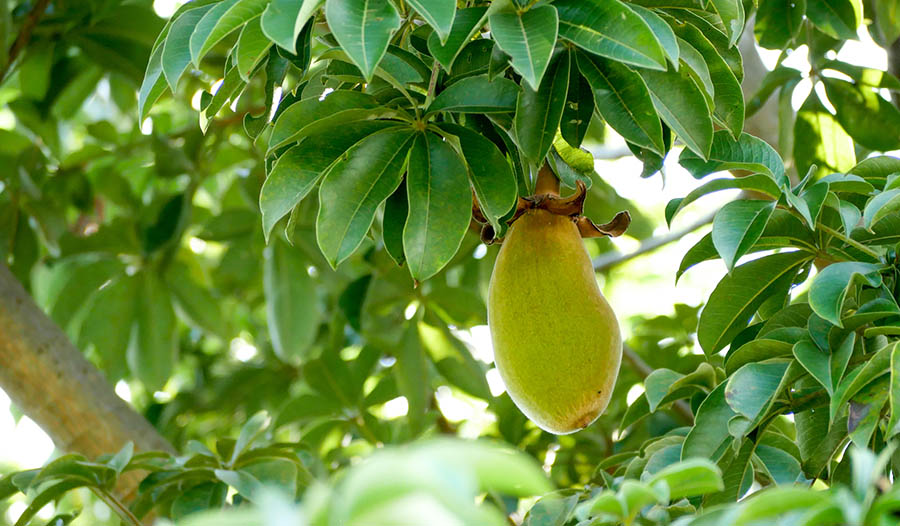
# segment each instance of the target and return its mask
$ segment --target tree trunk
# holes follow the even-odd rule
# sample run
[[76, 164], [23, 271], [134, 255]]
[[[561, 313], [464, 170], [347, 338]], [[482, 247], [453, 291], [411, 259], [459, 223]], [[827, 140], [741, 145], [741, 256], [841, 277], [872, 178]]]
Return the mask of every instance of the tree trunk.
[[59, 449], [93, 458], [105, 453], [114, 453], [131, 440], [138, 451], [156, 450], [173, 451], [172, 446], [139, 414], [117, 396], [107, 380], [67, 338], [63, 332], [35, 303], [5, 265], [0, 264], [0, 386], [18, 407], [48, 433]]

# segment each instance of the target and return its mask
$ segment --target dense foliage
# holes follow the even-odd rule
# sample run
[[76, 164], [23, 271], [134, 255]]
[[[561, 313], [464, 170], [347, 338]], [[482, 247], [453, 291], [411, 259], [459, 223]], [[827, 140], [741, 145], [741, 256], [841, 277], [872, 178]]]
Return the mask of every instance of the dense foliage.
[[[0, 36], [17, 51], [0, 70], [0, 95], [12, 123], [0, 132], [0, 254], [38, 302], [111, 381], [128, 380], [134, 405], [184, 453], [180, 456], [124, 449], [101, 460], [65, 455], [41, 468], [0, 477], [0, 500], [22, 491], [31, 498], [23, 525], [45, 504], [87, 486], [132, 525], [149, 513], [179, 521], [194, 511], [234, 506], [222, 516], [186, 519], [185, 524], [506, 524], [552, 525], [647, 524], [895, 524], [900, 496], [890, 485], [900, 466], [892, 441], [900, 427], [900, 159], [878, 153], [900, 148], [900, 111], [890, 102], [900, 84], [892, 74], [837, 61], [836, 53], [862, 26], [886, 50], [900, 37], [900, 2], [892, 0], [637, 0], [471, 1], [437, 0], [193, 0], [162, 23], [147, 1], [0, 1]], [[643, 177], [657, 176], [668, 154], [704, 184], [666, 208], [666, 222], [710, 192], [741, 188], [743, 196], [718, 210], [711, 232], [690, 249], [678, 269], [679, 276], [698, 263], [720, 258], [729, 271], [701, 309], [676, 304], [670, 316], [637, 320], [627, 342], [633, 359], [623, 367], [608, 413], [585, 431], [561, 437], [543, 433], [521, 415], [506, 395], [493, 396], [485, 377], [489, 365], [472, 357], [463, 332], [486, 322], [484, 299], [496, 248], [519, 199], [532, 195], [537, 171], [547, 161], [566, 187], [589, 184], [585, 215], [604, 221], [628, 205], [598, 173], [586, 148], [603, 141], [608, 126], [644, 164]], [[744, 105], [741, 33], [753, 31], [758, 45], [788, 55], [805, 46], [811, 71], [799, 71], [779, 62]], [[495, 421], [449, 420], [439, 407], [442, 389], [487, 409]], [[778, 145], [743, 133], [745, 120], [773, 101]], [[129, 509], [113, 494], [117, 478], [133, 471], [147, 475]], [[630, 234], [646, 239], [654, 223], [636, 212]], [[403, 396], [409, 409], [403, 418], [389, 418], [384, 404]], [[585, 241], [594, 254], [612, 249], [603, 239]], [[624, 395], [638, 383], [645, 391], [629, 406]], [[454, 440], [437, 435], [482, 436], [480, 441]], [[76, 518], [62, 507], [56, 525]]]

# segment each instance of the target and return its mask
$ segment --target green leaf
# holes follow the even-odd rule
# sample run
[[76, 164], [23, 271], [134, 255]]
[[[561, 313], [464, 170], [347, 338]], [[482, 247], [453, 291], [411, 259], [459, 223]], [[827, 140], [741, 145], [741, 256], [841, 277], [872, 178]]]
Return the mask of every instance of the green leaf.
[[700, 405], [696, 413], [694, 425], [685, 437], [681, 455], [681, 459], [699, 458], [716, 460], [716, 456], [725, 442], [731, 439], [728, 430], [728, 421], [736, 415], [726, 401], [725, 394], [727, 383], [723, 382], [706, 397]]
[[752, 423], [756, 423], [763, 418], [773, 399], [777, 395], [788, 367], [788, 362], [768, 362], [766, 363], [752, 363], [746, 364], [729, 377], [725, 393], [725, 398], [732, 410], [748, 419]]
[[557, 37], [559, 23], [556, 8], [551, 5], [541, 5], [520, 13], [505, 11], [493, 13], [488, 17], [492, 36], [501, 49], [511, 57], [511, 65], [523, 78], [533, 90], [537, 90], [548, 66]]
[[289, 363], [298, 363], [306, 354], [315, 339], [322, 314], [316, 292], [316, 286], [307, 271], [308, 264], [297, 249], [276, 238], [263, 252], [263, 284], [266, 300], [266, 319], [273, 348], [277, 356], [282, 360]]
[[141, 273], [139, 278], [135, 323], [135, 332], [127, 351], [127, 362], [132, 373], [143, 382], [149, 392], [159, 391], [169, 378], [174, 367], [178, 352], [175, 316], [168, 290], [164, 284], [153, 272], [148, 270]]
[[900, 423], [900, 345], [895, 344], [891, 352], [890, 363], [890, 396], [889, 400], [890, 408], [890, 416], [885, 431], [886, 438], [890, 439], [897, 434], [900, 430], [897, 423]]
[[567, 523], [572, 516], [578, 503], [578, 494], [568, 494], [567, 489], [562, 491], [548, 494], [542, 497], [530, 508], [523, 521], [522, 526], [561, 526]]
[[125, 468], [131, 461], [134, 454], [134, 443], [129, 440], [107, 463], [108, 466], [116, 471], [117, 474], [121, 474]]
[[425, 113], [433, 113], [439, 111], [450, 111], [464, 113], [505, 113], [515, 110], [516, 100], [519, 95], [520, 89], [515, 82], [501, 77], [490, 80], [487, 75], [476, 75], [459, 80], [443, 90], [438, 94], [427, 109]]
[[642, 18], [650, 28], [672, 65], [677, 69], [678, 67], [680, 52], [676, 37], [671, 27], [665, 20], [653, 11], [634, 3], [626, 4], [626, 6]]
[[393, 366], [399, 392], [407, 399], [408, 405], [407, 417], [409, 424], [410, 433], [414, 436], [418, 435], [424, 428], [426, 415], [431, 397], [430, 386], [426, 379], [429, 373], [427, 366], [425, 354], [419, 336], [417, 325], [414, 318], [408, 325], [396, 356], [397, 363]]
[[856, 369], [849, 372], [843, 379], [835, 390], [834, 395], [831, 399], [830, 410], [830, 419], [833, 423], [841, 408], [862, 389], [878, 377], [889, 372], [891, 367], [891, 360], [893, 351], [897, 346], [896, 342], [885, 346], [869, 357], [865, 363]]
[[816, 25], [822, 32], [833, 38], [843, 40], [857, 40], [857, 28], [862, 21], [863, 9], [861, 0], [807, 0], [807, 6], [806, 15], [812, 23]]
[[159, 46], [150, 57], [144, 77], [138, 93], [138, 112], [139, 118], [143, 121], [154, 104], [167, 89], [167, 83], [162, 68], [162, 57], [163, 47]]
[[403, 248], [402, 239], [403, 229], [408, 217], [408, 206], [405, 182], [402, 182], [398, 187], [385, 202], [384, 212], [382, 222], [382, 237], [385, 249], [398, 266], [402, 266], [406, 260]]
[[895, 188], [879, 194], [874, 197], [867, 203], [863, 212], [863, 218], [866, 229], [871, 231], [874, 225], [887, 218], [892, 217], [900, 211], [900, 188]]
[[365, 138], [352, 147], [334, 163], [325, 175], [319, 191], [320, 206], [316, 223], [317, 238], [320, 249], [330, 264], [334, 267], [351, 255], [363, 240], [373, 221], [377, 207], [399, 186], [406, 163], [407, 153], [413, 141], [413, 132], [407, 129], [380, 131]]
[[411, 275], [417, 281], [424, 281], [440, 271], [456, 253], [465, 234], [471, 218], [471, 202], [465, 165], [450, 144], [435, 134], [426, 133], [417, 135], [409, 155], [409, 167], [406, 181], [409, 213], [403, 232], [403, 246]]
[[235, 59], [236, 65], [243, 80], [249, 82], [250, 78], [256, 67], [268, 53], [272, 43], [263, 32], [261, 26], [261, 17], [253, 17], [242, 29], [235, 48]]
[[881, 275], [877, 273], [881, 267], [875, 264], [856, 262], [841, 262], [829, 265], [815, 276], [809, 290], [809, 303], [815, 313], [824, 319], [839, 327], [843, 326], [841, 320], [841, 309], [848, 289], [859, 280], [873, 287], [881, 286]]
[[664, 71], [641, 70], [640, 75], [645, 82], [650, 93], [653, 104], [662, 120], [678, 135], [688, 148], [704, 159], [708, 158], [712, 146], [713, 136], [713, 127], [712, 120], [708, 112], [704, 95], [685, 69], [678, 71]]
[[713, 97], [715, 93], [715, 87], [713, 83], [707, 63], [702, 54], [693, 46], [688, 42], [682, 38], [676, 36], [680, 52], [680, 58], [682, 63], [689, 67], [688, 72], [699, 87], [703, 87], [703, 94], [710, 112], [715, 111], [715, 105]]
[[270, 0], [224, 0], [209, 10], [197, 24], [190, 38], [190, 46], [191, 59], [195, 66], [199, 67], [200, 61], [212, 48], [233, 31], [255, 17], [261, 15]]
[[702, 159], [694, 152], [690, 150], [684, 150], [679, 158], [679, 163], [696, 178], [701, 178], [715, 172], [738, 169], [762, 173], [767, 175], [776, 182], [783, 182], [785, 170], [781, 156], [763, 140], [743, 132], [736, 141], [727, 131], [722, 130], [715, 133], [710, 152], [706, 160]]
[[581, 73], [591, 86], [597, 110], [610, 126], [631, 143], [647, 148], [661, 155], [665, 150], [661, 125], [648, 89], [639, 75], [621, 64], [579, 52], [577, 56], [577, 64]]
[[264, 411], [260, 411], [253, 415], [241, 428], [238, 438], [237, 438], [229, 461], [229, 465], [234, 465], [238, 459], [249, 447], [265, 430], [270, 422], [268, 414]]
[[744, 264], [734, 268], [733, 272], [722, 279], [711, 294], [706, 306], [701, 314], [698, 327], [698, 340], [706, 353], [711, 354], [725, 347], [747, 324], [754, 313], [770, 295], [791, 281], [800, 267], [809, 261], [810, 255], [801, 251], [770, 255]]
[[[595, 107], [594, 96], [590, 83], [586, 80], [577, 67], [577, 63], [570, 62], [570, 75], [567, 95], [560, 124], [560, 133], [564, 140], [570, 145], [577, 148], [581, 146], [591, 121]], [[570, 61], [576, 60], [575, 55], [570, 55]]]
[[664, 482], [668, 487], [670, 501], [676, 501], [681, 498], [698, 496], [720, 490], [724, 487], [720, 471], [716, 465], [706, 459], [698, 458], [692, 458], [667, 467], [653, 475], [647, 482], [651, 487]]
[[482, 212], [498, 233], [501, 228], [501, 219], [515, 206], [518, 194], [515, 177], [509, 164], [500, 149], [489, 139], [467, 128], [449, 123], [441, 123], [439, 127], [457, 136], [464, 157], [469, 167], [469, 178]]
[[715, 179], [708, 182], [693, 190], [683, 198], [674, 199], [666, 206], [666, 219], [669, 226], [677, 213], [699, 198], [714, 192], [730, 189], [739, 189], [750, 190], [764, 194], [776, 200], [781, 196], [781, 189], [773, 179], [767, 175], [759, 173], [744, 177]]
[[327, 94], [322, 98], [315, 96], [303, 99], [289, 106], [277, 119], [269, 141], [270, 151], [301, 138], [355, 121], [366, 120], [376, 115], [379, 104], [372, 96], [358, 91], [337, 90]]
[[876, 15], [874, 18], [875, 22], [883, 37], [883, 42], [879, 42], [884, 45], [889, 45], [895, 42], [900, 35], [900, 3], [896, 0], [883, 0], [874, 4]]
[[514, 126], [519, 146], [523, 154], [534, 163], [539, 164], [544, 160], [552, 145], [558, 129], [566, 99], [570, 72], [569, 54], [560, 54], [541, 82], [536, 92], [525, 86], [518, 96]]
[[778, 516], [794, 510], [804, 510], [809, 509], [829, 498], [827, 493], [809, 488], [796, 486], [787, 486], [783, 487], [771, 487], [754, 495], [742, 503], [733, 524], [737, 526], [764, 523], [769, 523]]
[[280, 156], [270, 170], [260, 192], [259, 205], [262, 216], [263, 231], [267, 242], [274, 225], [286, 215], [313, 189], [320, 177], [335, 160], [348, 149], [364, 137], [393, 125], [390, 121], [360, 121], [347, 124], [339, 128], [310, 136], [297, 145], [292, 147]]
[[730, 46], [734, 46], [737, 42], [744, 29], [745, 21], [745, 15], [743, 5], [741, 0], [711, 0], [711, 5], [719, 15], [725, 27]]
[[408, 2], [425, 20], [435, 31], [440, 37], [441, 43], [446, 42], [450, 34], [454, 21], [456, 10], [456, 0], [408, 0]]
[[742, 200], [728, 202], [716, 213], [712, 231], [712, 239], [714, 246], [730, 272], [739, 258], [745, 254], [760, 237], [775, 208], [776, 201], [752, 200]]
[[798, 173], [807, 173], [812, 165], [818, 166], [818, 175], [822, 176], [832, 172], [849, 173], [856, 163], [856, 159], [853, 140], [821, 103], [817, 96], [812, 94], [797, 113], [794, 128], [794, 156]]
[[251, 501], [254, 501], [264, 491], [264, 487], [261, 482], [251, 475], [243, 471], [239, 471], [220, 469], [216, 469], [214, 472], [217, 479], [232, 487], [241, 495]]
[[291, 53], [296, 53], [296, 40], [309, 19], [312, 18], [324, 0], [272, 0], [261, 15], [261, 25], [263, 33], [278, 46]]
[[650, 27], [644, 19], [618, 0], [558, 0], [553, 3], [559, 15], [559, 37], [572, 42], [587, 51], [619, 62], [646, 68], [665, 70], [666, 60], [662, 47]]
[[401, 19], [390, 0], [327, 0], [325, 8], [325, 15], [332, 33], [342, 48], [346, 52], [363, 74], [367, 81], [371, 81], [376, 68], [386, 52], [392, 35], [401, 26]]
[[134, 319], [138, 292], [135, 277], [121, 276], [99, 290], [92, 302], [79, 334], [79, 346], [84, 347], [88, 342], [93, 344], [102, 361], [104, 371], [112, 378], [118, 379], [125, 375], [126, 369], [123, 352], [129, 346]]
[[883, 88], [895, 91], [900, 90], [900, 79], [889, 72], [878, 69], [862, 67], [837, 60], [826, 60], [822, 66], [823, 69], [831, 69], [843, 73], [848, 76], [859, 86], [867, 86], [873, 88]]
[[[683, 24], [674, 26], [675, 34], [685, 40], [700, 53], [708, 67], [710, 78], [714, 86], [713, 100], [714, 104], [714, 115], [731, 133], [733, 137], [739, 137], [743, 128], [744, 114], [744, 101], [740, 83], [728, 64], [713, 44], [701, 30], [692, 24]], [[729, 3], [737, 0], [718, 0], [719, 3]], [[737, 35], [742, 31], [739, 29]]]
[[31, 501], [26, 509], [20, 515], [14, 526], [26, 526], [33, 517], [47, 504], [60, 498], [68, 492], [80, 487], [88, 485], [83, 480], [64, 480], [47, 487], [43, 487], [40, 492]]
[[227, 324], [222, 314], [220, 304], [207, 287], [203, 287], [194, 279], [186, 265], [177, 262], [171, 266], [165, 276], [167, 285], [172, 293], [178, 313], [192, 325], [209, 332], [210, 334], [224, 338], [228, 337]]
[[834, 105], [838, 122], [858, 143], [873, 150], [886, 151], [900, 147], [900, 111], [895, 106], [872, 89], [864, 86], [857, 86], [842, 80], [827, 78], [823, 79], [829, 101]]
[[[802, 78], [802, 73], [794, 68], [787, 67], [782, 64], [770, 71], [764, 76], [760, 85], [753, 97], [746, 104], [746, 117], [748, 118], [758, 112], [769, 99], [774, 92], [780, 88], [784, 92], [797, 84]], [[777, 2], [770, 2], [771, 5]], [[798, 0], [799, 3], [804, 0]]]
[[441, 64], [445, 71], [450, 72], [453, 63], [458, 55], [485, 23], [487, 18], [487, 7], [472, 7], [457, 10], [448, 36], [442, 41], [438, 33], [434, 32], [430, 35], [427, 41], [428, 52]]
[[162, 47], [162, 57], [161, 57], [163, 72], [170, 88], [175, 93], [178, 81], [191, 63], [189, 44], [190, 39], [195, 27], [201, 19], [215, 5], [207, 5], [198, 8], [189, 10], [179, 17], [172, 23], [168, 34]]
[[842, 342], [838, 348], [834, 349], [830, 353], [824, 352], [810, 340], [804, 339], [797, 342], [793, 347], [793, 353], [798, 362], [817, 380], [824, 386], [830, 397], [834, 392], [848, 365], [856, 341], [855, 334], [851, 332]]

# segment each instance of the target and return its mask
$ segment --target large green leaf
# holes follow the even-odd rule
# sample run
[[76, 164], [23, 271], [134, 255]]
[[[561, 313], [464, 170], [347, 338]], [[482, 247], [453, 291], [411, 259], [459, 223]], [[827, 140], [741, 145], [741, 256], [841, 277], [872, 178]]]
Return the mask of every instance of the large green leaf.
[[[675, 33], [687, 42], [700, 53], [708, 67], [710, 78], [714, 86], [713, 100], [714, 104], [714, 115], [731, 133], [735, 137], [739, 137], [743, 128], [744, 114], [744, 99], [739, 81], [717, 49], [701, 30], [691, 24], [675, 25]], [[735, 0], [718, 0], [724, 4]], [[741, 34], [739, 29], [736, 34]]]
[[570, 75], [567, 96], [560, 124], [560, 132], [563, 139], [571, 146], [577, 148], [581, 146], [592, 119], [595, 108], [594, 94], [591, 86], [578, 69], [575, 56], [573, 53], [570, 57]]
[[349, 122], [364, 120], [374, 115], [379, 104], [372, 96], [361, 92], [348, 90], [338, 90], [329, 93], [322, 98], [315, 96], [303, 99], [289, 106], [277, 119], [269, 140], [269, 151], [317, 132], [321, 132], [330, 128], [345, 125]]
[[764, 416], [772, 401], [777, 395], [788, 367], [788, 362], [783, 361], [755, 363], [746, 364], [729, 377], [725, 391], [725, 398], [732, 410], [746, 418], [750, 423], [756, 423]]
[[900, 110], [869, 87], [857, 86], [839, 79], [827, 78], [823, 79], [829, 101], [834, 105], [838, 122], [857, 143], [874, 150], [887, 151], [900, 147]]
[[718, 210], [715, 216], [712, 232], [712, 240], [716, 249], [730, 272], [738, 259], [746, 253], [760, 237], [768, 221], [775, 209], [776, 201], [754, 200], [737, 200], [728, 203]]
[[427, 114], [439, 111], [451, 111], [463, 113], [504, 113], [514, 111], [520, 90], [516, 83], [508, 79], [500, 77], [492, 80], [486, 75], [477, 75], [466, 78], [454, 83], [443, 90], [438, 94], [427, 109]]
[[577, 55], [577, 64], [580, 71], [592, 88], [597, 110], [610, 126], [631, 143], [647, 148], [660, 155], [665, 151], [662, 128], [649, 92], [640, 75], [620, 64], [580, 52]]
[[644, 19], [618, 0], [557, 0], [554, 4], [559, 16], [559, 36], [570, 41], [589, 52], [609, 58], [616, 61], [641, 67], [664, 70], [666, 66], [666, 60], [662, 47], [650, 27]]
[[798, 173], [806, 174], [812, 165], [818, 166], [818, 175], [823, 176], [833, 172], [847, 173], [855, 166], [856, 159], [853, 140], [821, 103], [815, 93], [811, 95], [797, 113], [794, 128], [794, 145], [793, 152]]
[[414, 318], [408, 325], [396, 355], [397, 363], [393, 366], [399, 392], [407, 399], [408, 405], [407, 417], [409, 424], [410, 431], [414, 437], [423, 430], [426, 415], [431, 397], [430, 386], [424, 379], [428, 377], [429, 372], [424, 349], [420, 340], [416, 322]]
[[767, 142], [743, 132], [736, 141], [729, 132], [722, 130], [715, 133], [708, 159], [704, 160], [691, 150], [684, 150], [679, 158], [679, 163], [697, 179], [716, 172], [737, 169], [763, 173], [780, 183], [784, 180], [785, 167], [779, 154]]
[[409, 213], [403, 233], [403, 247], [409, 269], [415, 281], [425, 281], [444, 267], [456, 253], [468, 227], [471, 216], [471, 196], [468, 185], [466, 166], [451, 146], [438, 135], [427, 132], [417, 135], [409, 155], [409, 165], [406, 183], [409, 208]]
[[367, 137], [353, 146], [328, 170], [320, 187], [319, 196], [320, 206], [316, 223], [317, 238], [320, 249], [333, 268], [352, 254], [363, 240], [373, 221], [377, 207], [390, 196], [401, 182], [408, 151], [414, 137], [411, 129], [383, 130]]
[[807, 0], [807, 6], [806, 15], [812, 23], [816, 25], [818, 29], [833, 38], [844, 40], [857, 40], [857, 28], [862, 21], [863, 13], [863, 8], [861, 0]]
[[805, 339], [798, 341], [793, 347], [793, 353], [798, 362], [817, 380], [823, 385], [828, 393], [832, 396], [848, 365], [856, 340], [855, 333], [851, 332], [836, 349], [832, 349], [830, 353], [822, 350], [811, 340]]
[[867, 203], [863, 212], [863, 218], [866, 229], [872, 231], [873, 227], [881, 221], [890, 217], [895, 217], [900, 210], [900, 188], [894, 188], [881, 193], [875, 196]]
[[171, 298], [163, 282], [149, 269], [139, 275], [138, 293], [135, 315], [135, 327], [131, 342], [127, 352], [127, 361], [132, 374], [142, 381], [148, 390], [152, 392], [162, 389], [171, 374], [177, 357], [176, 322]]
[[83, 347], [88, 343], [92, 343], [100, 357], [104, 371], [112, 378], [121, 378], [126, 372], [124, 350], [128, 348], [133, 326], [138, 290], [136, 279], [128, 276], [121, 276], [99, 290], [93, 299], [79, 333], [79, 346]]
[[704, 159], [708, 158], [713, 141], [713, 123], [708, 111], [704, 95], [685, 69], [678, 71], [663, 71], [641, 70], [640, 74], [645, 82], [650, 93], [653, 104], [662, 120], [678, 135], [688, 148]]
[[700, 317], [697, 334], [699, 342], [706, 353], [711, 354], [725, 347], [747, 324], [755, 312], [769, 296], [790, 282], [800, 267], [811, 259], [810, 255], [802, 251], [796, 251], [771, 255], [740, 265], [721, 280], [712, 293]]
[[542, 5], [523, 12], [509, 11], [495, 12], [489, 16], [489, 20], [492, 36], [501, 49], [511, 56], [511, 65], [523, 78], [533, 90], [537, 90], [548, 66], [557, 39], [558, 27], [558, 13], [553, 5]]
[[685, 438], [681, 455], [681, 459], [700, 458], [705, 458], [714, 460], [722, 445], [731, 438], [728, 431], [728, 422], [737, 415], [727, 403], [725, 395], [727, 386], [727, 382], [722, 382], [703, 400], [696, 413], [694, 425], [690, 430]]
[[526, 85], [518, 95], [514, 125], [520, 149], [525, 156], [533, 163], [540, 164], [549, 151], [557, 132], [566, 100], [570, 71], [569, 54], [560, 54], [543, 79], [535, 92]]
[[899, 345], [895, 342], [887, 345], [868, 357], [867, 361], [856, 369], [849, 372], [840, 382], [836, 388], [830, 404], [830, 418], [832, 422], [844, 405], [859, 392], [874, 380], [890, 371], [893, 350]]
[[262, 216], [263, 231], [267, 241], [275, 224], [283, 217], [310, 192], [328, 167], [343, 153], [361, 139], [375, 132], [395, 124], [388, 121], [361, 121], [348, 124], [340, 128], [308, 137], [282, 154], [271, 168], [260, 192], [259, 205]]
[[466, 45], [485, 23], [487, 19], [487, 7], [471, 7], [457, 10], [449, 34], [443, 42], [438, 33], [434, 31], [429, 37], [427, 43], [428, 50], [431, 54], [442, 66], [445, 70], [449, 72], [455, 59]]
[[186, 12], [172, 23], [167, 37], [162, 47], [162, 66], [165, 77], [170, 88], [174, 92], [177, 86], [178, 81], [190, 64], [191, 60], [189, 41], [196, 25], [207, 12], [215, 6], [207, 5], [196, 9], [192, 9]]
[[267, 55], [272, 43], [263, 32], [261, 26], [260, 17], [253, 17], [242, 29], [237, 42], [234, 55], [236, 65], [243, 80], [249, 82], [250, 78], [256, 67]]
[[194, 277], [187, 266], [182, 263], [171, 265], [166, 274], [165, 280], [172, 293], [177, 313], [189, 324], [221, 338], [228, 338], [227, 326], [219, 301], [212, 293], [209, 288], [201, 285]]
[[671, 27], [665, 20], [654, 11], [633, 3], [629, 3], [627, 7], [643, 18], [653, 33], [673, 67], [678, 67], [680, 53], [679, 46], [674, 33]]
[[809, 290], [809, 302], [814, 312], [824, 319], [840, 327], [842, 326], [841, 317], [841, 310], [848, 288], [859, 280], [871, 286], [876, 287], [881, 285], [880, 265], [858, 262], [842, 262], [829, 265], [815, 276]]
[[307, 271], [308, 263], [300, 254], [298, 249], [290, 246], [280, 239], [276, 237], [264, 251], [263, 280], [266, 302], [266, 319], [274, 351], [279, 358], [289, 363], [299, 363], [304, 357], [315, 339], [321, 315], [315, 284]]
[[711, 0], [711, 5], [719, 15], [724, 25], [731, 46], [737, 43], [740, 36], [744, 29], [745, 21], [745, 15], [742, 0]]
[[468, 166], [470, 181], [483, 214], [494, 227], [496, 232], [500, 231], [500, 221], [515, 205], [517, 198], [517, 184], [510, 165], [498, 147], [489, 139], [467, 128], [449, 123], [442, 123], [441, 128], [457, 136], [464, 157]]
[[326, 18], [333, 35], [341, 46], [368, 81], [372, 80], [376, 68], [387, 50], [392, 34], [400, 27], [401, 19], [390, 0], [327, 0], [325, 8]]
[[263, 33], [278, 46], [291, 53], [296, 53], [296, 39], [307, 22], [325, 0], [271, 0], [261, 16], [261, 25]]
[[270, 0], [224, 0], [217, 4], [204, 15], [197, 24], [190, 38], [189, 45], [192, 62], [198, 67], [201, 59], [218, 43], [233, 31], [255, 17], [261, 15]]
[[149, 59], [142, 83], [138, 92], [138, 114], [141, 120], [145, 118], [154, 104], [167, 89], [167, 84], [162, 67], [162, 59], [163, 47], [159, 46], [152, 54]]

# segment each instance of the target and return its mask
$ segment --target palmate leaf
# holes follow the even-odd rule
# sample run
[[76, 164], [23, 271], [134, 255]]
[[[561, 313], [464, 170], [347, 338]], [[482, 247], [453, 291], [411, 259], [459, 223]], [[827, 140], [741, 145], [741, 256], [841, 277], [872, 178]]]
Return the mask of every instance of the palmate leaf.
[[177, 355], [175, 314], [167, 288], [153, 272], [149, 270], [143, 272], [139, 277], [139, 290], [135, 315], [135, 332], [127, 352], [127, 361], [132, 373], [143, 382], [148, 390], [155, 391], [161, 389], [168, 379], [174, 367]]
[[427, 113], [433, 113], [439, 111], [450, 111], [462, 113], [505, 113], [515, 110], [517, 98], [521, 89], [512, 81], [502, 77], [491, 80], [487, 75], [475, 75], [461, 80], [447, 87], [438, 94], [427, 109]]
[[713, 244], [730, 272], [739, 258], [746, 253], [760, 237], [768, 221], [775, 209], [776, 201], [750, 200], [736, 200], [726, 204], [716, 213], [713, 225], [712, 234]]
[[190, 38], [190, 49], [191, 59], [195, 66], [199, 67], [200, 60], [218, 43], [233, 31], [255, 17], [261, 15], [270, 0], [224, 0], [204, 14], [197, 24]]
[[536, 91], [524, 86], [518, 97], [514, 124], [521, 151], [529, 160], [536, 164], [540, 163], [549, 152], [561, 120], [568, 90], [570, 71], [569, 54], [560, 54], [541, 82]]
[[703, 159], [708, 158], [713, 141], [713, 125], [703, 93], [686, 71], [682, 67], [679, 72], [671, 71], [640, 70], [640, 75], [645, 82], [650, 93], [653, 104], [661, 119], [682, 139], [689, 149]]
[[162, 47], [163, 51], [161, 56], [163, 70], [166, 80], [171, 90], [175, 92], [178, 81], [191, 63], [189, 44], [190, 38], [197, 24], [201, 19], [215, 5], [206, 5], [186, 12], [172, 23], [169, 33]]
[[841, 310], [848, 288], [858, 281], [863, 282], [873, 287], [880, 286], [882, 282], [881, 275], [878, 273], [881, 267], [875, 264], [856, 262], [840, 262], [828, 266], [815, 276], [809, 289], [809, 302], [814, 312], [824, 319], [837, 326], [842, 327]]
[[449, 33], [446, 38], [442, 40], [436, 31], [429, 36], [427, 43], [428, 50], [448, 73], [451, 69], [453, 62], [465, 46], [486, 22], [488, 9], [484, 7], [471, 7], [457, 10]]
[[433, 27], [435, 31], [440, 37], [441, 44], [446, 42], [451, 31], [455, 16], [456, 10], [456, 0], [408, 0], [410, 5]]
[[249, 82], [250, 78], [256, 67], [267, 55], [272, 43], [265, 35], [262, 31], [260, 17], [255, 17], [249, 21], [242, 29], [236, 45], [234, 54], [236, 65], [243, 80]]
[[295, 248], [277, 238], [264, 250], [263, 282], [266, 299], [266, 319], [275, 354], [282, 360], [289, 363], [300, 363], [316, 336], [316, 332], [321, 316], [315, 285], [307, 271], [308, 263]]

